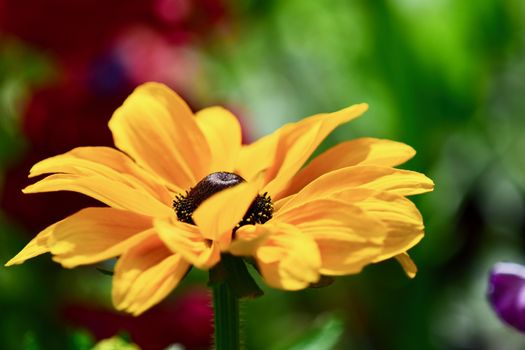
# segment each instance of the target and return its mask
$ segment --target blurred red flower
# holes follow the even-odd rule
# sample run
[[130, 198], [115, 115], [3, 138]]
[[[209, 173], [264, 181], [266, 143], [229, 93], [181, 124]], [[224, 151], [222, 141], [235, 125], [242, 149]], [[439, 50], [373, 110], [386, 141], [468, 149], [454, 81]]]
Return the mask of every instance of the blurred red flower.
[[48, 194], [26, 196], [22, 194], [21, 189], [28, 184], [27, 173], [34, 162], [50, 156], [63, 153], [75, 146], [100, 145], [108, 145], [112, 143], [111, 135], [106, 125], [111, 113], [120, 103], [123, 97], [107, 96], [96, 96], [91, 91], [72, 84], [65, 84], [36, 90], [27, 107], [22, 120], [22, 126], [23, 132], [27, 137], [28, 146], [24, 157], [17, 162], [5, 172], [4, 186], [0, 200], [0, 205], [9, 217], [20, 223], [33, 232], [41, 229], [52, 223], [58, 218], [67, 216], [79, 210], [87, 205], [96, 206], [96, 202], [84, 196], [67, 192], [60, 192], [55, 196]]
[[206, 290], [196, 289], [181, 295], [173, 302], [164, 302], [161, 306], [149, 310], [140, 316], [135, 317], [100, 308], [94, 308], [84, 305], [72, 304], [64, 308], [63, 316], [68, 325], [88, 329], [97, 341], [108, 338], [122, 332], [129, 334], [131, 340], [145, 350], [159, 350], [166, 349], [170, 344], [177, 343], [182, 344], [186, 350], [209, 349], [212, 343], [213, 325], [212, 321], [213, 313], [210, 296]]
[[211, 29], [223, 23], [228, 10], [223, 1], [209, 0], [116, 0], [109, 1], [99, 0], [45, 0], [0, 0], [0, 8], [4, 8], [0, 15], [0, 30], [5, 33], [10, 33], [29, 43], [58, 55], [73, 55], [90, 56], [111, 44], [113, 40], [123, 29], [139, 25], [156, 30], [172, 40], [187, 40], [196, 36], [209, 35]]
[[[32, 91], [21, 121], [23, 132], [29, 141], [26, 156], [6, 171], [0, 204], [9, 217], [21, 223], [33, 232], [40, 230], [58, 218], [68, 216], [83, 207], [96, 205], [92, 200], [73, 193], [43, 194], [22, 197], [20, 190], [27, 184], [27, 175], [31, 164], [47, 157], [65, 152], [74, 147], [92, 145], [112, 145], [107, 123], [112, 113], [130, 93], [134, 86], [149, 80], [162, 82], [183, 93], [190, 91], [199, 74], [199, 61], [194, 49], [194, 42], [213, 33], [213, 29], [225, 24], [228, 17], [226, 5], [221, 0], [112, 0], [46, 0], [0, 0], [0, 32], [17, 37], [29, 44], [46, 52], [56, 63], [56, 77], [46, 85]], [[66, 201], [68, 205], [57, 205]]]

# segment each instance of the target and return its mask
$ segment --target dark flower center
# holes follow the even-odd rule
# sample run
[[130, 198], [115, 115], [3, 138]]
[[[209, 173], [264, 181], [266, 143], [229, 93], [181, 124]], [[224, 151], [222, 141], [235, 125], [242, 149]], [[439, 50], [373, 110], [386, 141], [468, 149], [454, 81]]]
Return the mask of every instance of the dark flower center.
[[[195, 224], [192, 218], [192, 213], [197, 209], [200, 204], [213, 195], [223, 190], [237, 185], [245, 181], [242, 177], [236, 174], [227, 172], [216, 172], [208, 175], [200, 181], [184, 195], [178, 194], [173, 202], [173, 207], [176, 213], [178, 220], [184, 222], [191, 224]], [[262, 224], [272, 218], [273, 208], [273, 204], [269, 195], [265, 193], [256, 197], [243, 218], [234, 229], [234, 231], [239, 227], [250, 224]]]

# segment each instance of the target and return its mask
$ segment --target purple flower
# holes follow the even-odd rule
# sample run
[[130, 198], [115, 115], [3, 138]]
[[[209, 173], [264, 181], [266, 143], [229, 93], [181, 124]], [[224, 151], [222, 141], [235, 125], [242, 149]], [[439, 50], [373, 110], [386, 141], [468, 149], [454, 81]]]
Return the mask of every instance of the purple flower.
[[494, 265], [490, 275], [488, 289], [488, 298], [492, 307], [501, 320], [519, 330], [525, 333], [525, 266], [514, 263], [501, 262]]

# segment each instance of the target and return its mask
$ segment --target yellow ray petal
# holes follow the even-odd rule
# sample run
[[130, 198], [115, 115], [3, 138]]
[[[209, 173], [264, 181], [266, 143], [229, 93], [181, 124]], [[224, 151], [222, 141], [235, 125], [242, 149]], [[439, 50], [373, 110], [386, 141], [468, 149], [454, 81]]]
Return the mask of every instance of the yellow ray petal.
[[246, 182], [224, 190], [212, 196], [203, 202], [195, 211], [192, 216], [196, 224], [200, 229], [205, 238], [215, 241], [221, 240], [224, 235], [231, 233], [232, 230], [242, 219], [256, 196], [261, 185], [261, 180], [254, 182]]
[[245, 225], [236, 232], [236, 238], [230, 247], [234, 255], [245, 255], [249, 254], [255, 257], [262, 276], [271, 287], [289, 290], [297, 290], [305, 288], [318, 281], [320, 277], [319, 270], [321, 263], [318, 249], [314, 241], [292, 225], [279, 223], [277, 224], [265, 224], [256, 229]]
[[314, 124], [303, 124], [298, 127], [294, 128], [294, 133], [288, 137], [284, 137], [279, 140], [278, 147], [276, 153], [275, 164], [279, 164], [279, 166], [275, 166], [269, 169], [265, 176], [268, 183], [263, 190], [269, 193], [271, 197], [276, 199], [280, 198], [280, 192], [288, 182], [293, 175], [297, 172], [319, 144], [318, 141], [322, 124], [319, 122]]
[[97, 176], [83, 176], [64, 174], [51, 175], [36, 183], [27, 187], [22, 191], [25, 193], [34, 193], [60, 191], [72, 191], [81, 193], [96, 199], [114, 208], [128, 210], [140, 214], [156, 217], [168, 216], [174, 214], [169, 205], [160, 202], [154, 197], [144, 192], [130, 187], [124, 183], [111, 180]]
[[375, 257], [380, 253], [381, 249], [379, 245], [368, 242], [361, 243], [346, 240], [342, 237], [315, 237], [322, 259], [322, 267], [319, 271], [325, 275], [333, 276], [355, 274], [359, 273], [364, 267], [372, 263]]
[[286, 125], [276, 132], [279, 139], [277, 143], [273, 165], [268, 170], [266, 179], [268, 184], [264, 190], [269, 192], [272, 197], [276, 200], [282, 197], [281, 193], [290, 180], [303, 165], [318, 146], [336, 127], [358, 117], [366, 111], [368, 107], [366, 104], [359, 104], [344, 109], [337, 112], [316, 115], [302, 120], [296, 123]]
[[221, 107], [212, 107], [201, 110], [196, 114], [196, 120], [198, 125], [205, 137], [208, 143], [210, 149], [212, 162], [208, 173], [223, 171], [231, 172], [234, 171], [240, 151], [242, 142], [241, 127], [236, 117], [229, 111]]
[[432, 180], [420, 173], [404, 170], [386, 167], [372, 166], [352, 166], [333, 171], [321, 176], [306, 186], [291, 199], [282, 205], [282, 209], [286, 208], [319, 198], [332, 196], [333, 194], [360, 188], [365, 189], [370, 189], [379, 192], [386, 192], [403, 196], [419, 194], [433, 190], [434, 186]]
[[239, 228], [236, 232], [236, 238], [233, 240], [228, 248], [228, 251], [233, 254], [239, 256], [255, 256], [257, 250], [268, 238], [272, 231], [268, 227], [270, 225], [246, 225]]
[[415, 150], [411, 147], [405, 144], [388, 140], [368, 138], [362, 138], [345, 142], [331, 148], [314, 159], [294, 177], [284, 192], [282, 196], [294, 194], [299, 191], [308, 184], [320, 176], [331, 171], [346, 167], [358, 165], [374, 165], [388, 167], [394, 167], [407, 161], [415, 155]]
[[157, 236], [153, 235], [148, 237], [138, 245], [125, 252], [117, 262], [113, 279], [112, 297], [115, 307], [119, 310], [124, 310], [135, 315], [140, 314], [161, 301], [175, 288], [184, 276], [189, 268], [189, 264], [179, 255], [169, 251]]
[[155, 228], [158, 233], [160, 238], [172, 252], [180, 254], [184, 259], [193, 265], [201, 269], [208, 269], [214, 266], [220, 259], [220, 249], [216, 243], [203, 237], [198, 227], [180, 222], [172, 218], [167, 219], [161, 219], [155, 220]]
[[51, 234], [55, 229], [60, 222], [58, 222], [49, 226], [42, 231], [34, 238], [14, 257], [7, 262], [4, 266], [8, 267], [14, 265], [23, 263], [27, 260], [45, 253], [49, 252], [49, 248], [47, 242]]
[[257, 175], [270, 167], [274, 161], [278, 138], [278, 133], [274, 133], [259, 139], [251, 144], [242, 146], [238, 159], [236, 172], [248, 181], [253, 180]]
[[49, 251], [54, 255], [53, 260], [60, 263], [67, 268], [99, 262], [119, 255], [143, 240], [147, 236], [153, 234], [152, 227], [152, 218], [125, 211], [111, 208], [86, 208], [72, 215], [58, 223], [48, 239]]
[[380, 192], [364, 189], [356, 189], [334, 195], [335, 197], [359, 207], [369, 216], [381, 221], [387, 227], [387, 236], [383, 243], [381, 253], [373, 260], [376, 262], [382, 261], [403, 253], [417, 244], [424, 237], [424, 227], [421, 215], [415, 205], [409, 200], [402, 196], [390, 193]]
[[[155, 178], [149, 173], [137, 166], [128, 156], [117, 150], [107, 147], [78, 147], [64, 154], [52, 157], [39, 162], [33, 166], [28, 177], [33, 177], [48, 173], [59, 173], [70, 174], [79, 176], [96, 176], [123, 183], [137, 190], [141, 190], [152, 195], [162, 202], [169, 203], [172, 199], [170, 194], [166, 188]], [[182, 190], [170, 185], [174, 191], [180, 192]]]
[[385, 240], [387, 232], [387, 227], [380, 221], [357, 206], [338, 199], [326, 198], [322, 198], [285, 210], [277, 211], [272, 221], [283, 222], [296, 226], [304, 234], [309, 234], [315, 237], [321, 236], [332, 237], [339, 237], [345, 241], [360, 242], [372, 242], [376, 244], [380, 244]]
[[142, 167], [155, 173], [166, 181], [174, 184], [181, 188], [188, 188], [208, 174], [211, 157], [206, 139], [199, 128], [191, 111], [184, 101], [176, 94], [163, 84], [155, 83], [147, 83], [138, 87], [115, 112], [110, 121], [109, 126], [113, 134], [115, 145], [128, 154]]
[[318, 245], [321, 257], [321, 273], [328, 275], [341, 275], [357, 273], [365, 266], [375, 261], [382, 252], [384, 243], [388, 233], [387, 227], [379, 220], [369, 215], [363, 210], [351, 204], [336, 199], [319, 199], [292, 208], [288, 210], [279, 212], [275, 215], [274, 220], [291, 224], [297, 227], [303, 234], [311, 237]]
[[403, 268], [406, 274], [409, 278], [414, 278], [416, 275], [417, 271], [417, 267], [414, 262], [406, 252], [395, 256], [396, 259], [400, 264]]

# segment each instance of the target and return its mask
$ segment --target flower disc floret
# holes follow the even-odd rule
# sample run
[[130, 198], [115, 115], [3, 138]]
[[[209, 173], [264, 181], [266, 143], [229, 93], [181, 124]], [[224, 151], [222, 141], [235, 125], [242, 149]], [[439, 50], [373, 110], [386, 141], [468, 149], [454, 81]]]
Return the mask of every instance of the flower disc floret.
[[[225, 189], [233, 187], [247, 181], [236, 173], [222, 172], [216, 172], [208, 175], [200, 181], [184, 195], [178, 193], [173, 203], [173, 207], [179, 221], [195, 225], [192, 215], [201, 203], [213, 195]], [[251, 224], [263, 224], [272, 218], [273, 206], [270, 196], [266, 193], [262, 195], [258, 194], [251, 204], [243, 218], [235, 227], [234, 231], [241, 226]]]

